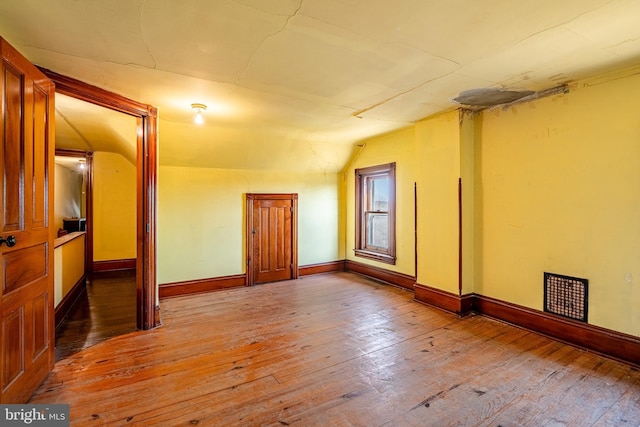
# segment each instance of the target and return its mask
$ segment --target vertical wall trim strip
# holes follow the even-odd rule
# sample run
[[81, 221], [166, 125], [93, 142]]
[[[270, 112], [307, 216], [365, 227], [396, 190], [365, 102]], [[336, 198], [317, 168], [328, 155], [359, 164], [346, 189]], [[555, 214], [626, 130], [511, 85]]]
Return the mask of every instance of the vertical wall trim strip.
[[463, 261], [462, 242], [463, 242], [462, 237], [462, 179], [460, 176], [458, 183], [458, 253], [458, 280], [459, 296], [462, 296], [462, 265]]
[[418, 274], [418, 218], [417, 195], [417, 184], [418, 183], [414, 182], [414, 275], [417, 282]]

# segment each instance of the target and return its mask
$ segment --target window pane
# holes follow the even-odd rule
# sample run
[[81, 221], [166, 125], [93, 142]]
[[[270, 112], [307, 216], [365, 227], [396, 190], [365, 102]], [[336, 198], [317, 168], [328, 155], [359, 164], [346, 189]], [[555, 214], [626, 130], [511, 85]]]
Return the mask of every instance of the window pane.
[[386, 175], [379, 177], [373, 177], [369, 178], [370, 198], [369, 202], [370, 210], [381, 211], [388, 212], [389, 196], [389, 180]]
[[390, 264], [396, 264], [395, 208], [396, 168], [395, 162], [381, 165], [355, 169], [356, 183], [356, 232], [354, 250], [356, 256]]
[[387, 249], [388, 247], [388, 214], [372, 213], [367, 213], [367, 240], [366, 245]]

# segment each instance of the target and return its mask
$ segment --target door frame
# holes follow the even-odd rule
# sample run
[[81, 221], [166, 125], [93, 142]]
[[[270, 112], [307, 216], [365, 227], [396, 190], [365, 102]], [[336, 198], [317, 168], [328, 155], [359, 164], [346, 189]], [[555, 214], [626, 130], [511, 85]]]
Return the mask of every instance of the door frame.
[[253, 264], [252, 255], [253, 255], [254, 239], [252, 231], [253, 227], [253, 216], [254, 200], [291, 200], [293, 209], [291, 225], [292, 247], [292, 262], [293, 266], [291, 279], [297, 279], [299, 275], [298, 268], [298, 193], [246, 193], [246, 227], [245, 231], [246, 235], [246, 263], [245, 286], [254, 286]]
[[93, 272], [92, 266], [93, 264], [93, 152], [89, 151], [55, 148], [55, 156], [71, 157], [85, 160], [84, 180], [85, 202], [85, 264], [84, 266], [85, 278], [92, 280]]
[[136, 117], [138, 126], [136, 166], [137, 172], [137, 231], [136, 276], [137, 298], [137, 329], [151, 329], [160, 325], [159, 305], [157, 301], [156, 257], [157, 165], [157, 129], [158, 111], [156, 107], [138, 102], [114, 93], [44, 68], [38, 67], [44, 74], [55, 83], [55, 92]]

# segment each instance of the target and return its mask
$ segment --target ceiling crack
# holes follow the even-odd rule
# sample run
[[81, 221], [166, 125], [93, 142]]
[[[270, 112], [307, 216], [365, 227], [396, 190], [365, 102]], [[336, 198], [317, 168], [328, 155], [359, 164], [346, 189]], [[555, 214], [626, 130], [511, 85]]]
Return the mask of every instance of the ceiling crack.
[[339, 170], [337, 163], [329, 161], [323, 158], [319, 153], [315, 151], [313, 147], [313, 143], [309, 141], [308, 144], [309, 149], [313, 155], [319, 159], [320, 161], [318, 166], [319, 166], [324, 169], [323, 170], [325, 175], [327, 174], [327, 170], [333, 165], [334, 170]]
[[157, 69], [157, 63], [156, 59], [151, 51], [148, 43], [145, 39], [142, 27], [142, 10], [147, 0], [142, 0], [138, 8], [138, 26], [140, 37], [153, 63], [153, 69]]
[[[627, 44], [625, 43], [635, 42], [639, 40], [640, 40], [640, 38], [629, 38], [627, 39], [619, 42], [605, 47], [603, 49], [608, 51], [622, 45]], [[612, 52], [612, 53], [616, 54], [613, 52]]]
[[[569, 17], [558, 23], [542, 29], [528, 35], [514, 43], [510, 47], [518, 46], [526, 41], [546, 32], [561, 28], [575, 21], [584, 16], [595, 12], [608, 6], [617, 0], [610, 0], [606, 3], [601, 5], [582, 12], [572, 17]], [[565, 29], [570, 31], [574, 34], [577, 34], [569, 28], [565, 27]]]
[[417, 89], [427, 84], [440, 79], [446, 77], [455, 73], [455, 70], [449, 72], [445, 74], [422, 82], [415, 86], [403, 91], [369, 106], [359, 110], [353, 113], [352, 116], [359, 118], [362, 118], [362, 114], [372, 110], [388, 102], [392, 101]]
[[[462, 64], [450, 58], [427, 51], [423, 49], [421, 49], [417, 47], [411, 47], [413, 48], [417, 51], [434, 58], [436, 58], [454, 65], [458, 67], [462, 67]], [[402, 46], [407, 47], [409, 47], [403, 44], [401, 44]]]
[[248, 69], [255, 55], [260, 49], [266, 41], [284, 31], [288, 25], [290, 20], [298, 14], [301, 9], [304, 0], [299, 0], [298, 6], [291, 14], [286, 16], [285, 21], [279, 29], [272, 33], [267, 35], [261, 40], [253, 51], [249, 56], [247, 61], [243, 69], [239, 74], [236, 80], [236, 83], [242, 80]]

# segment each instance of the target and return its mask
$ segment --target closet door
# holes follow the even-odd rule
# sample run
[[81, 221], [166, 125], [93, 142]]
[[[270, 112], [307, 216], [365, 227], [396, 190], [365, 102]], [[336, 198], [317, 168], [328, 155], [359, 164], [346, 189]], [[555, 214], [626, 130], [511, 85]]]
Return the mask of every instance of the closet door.
[[248, 258], [249, 262], [248, 275], [248, 281], [249, 285], [297, 278], [297, 223], [296, 219], [297, 209], [297, 194], [247, 194], [248, 207], [247, 211], [248, 219]]

